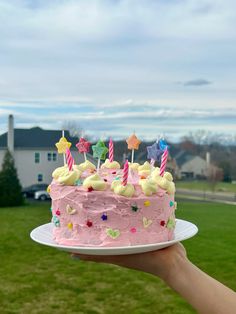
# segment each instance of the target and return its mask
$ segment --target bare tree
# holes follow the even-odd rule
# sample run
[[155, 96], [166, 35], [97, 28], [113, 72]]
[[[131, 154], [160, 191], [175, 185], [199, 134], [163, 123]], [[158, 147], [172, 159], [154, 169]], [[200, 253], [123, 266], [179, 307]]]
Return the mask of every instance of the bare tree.
[[216, 187], [217, 183], [223, 180], [224, 174], [222, 169], [212, 165], [208, 168], [207, 175], [207, 180], [210, 187], [213, 193], [214, 192], [215, 192]]
[[68, 130], [70, 134], [70, 136], [79, 138], [80, 137], [85, 137], [85, 135], [83, 129], [77, 121], [73, 120], [67, 120], [69, 121], [64, 121], [62, 124], [62, 129], [64, 130]]

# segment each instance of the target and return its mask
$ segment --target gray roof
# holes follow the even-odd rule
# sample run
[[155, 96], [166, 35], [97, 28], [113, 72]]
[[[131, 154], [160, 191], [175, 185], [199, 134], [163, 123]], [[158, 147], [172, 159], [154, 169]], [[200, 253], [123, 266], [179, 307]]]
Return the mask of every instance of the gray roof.
[[[55, 148], [55, 143], [58, 142], [62, 135], [62, 130], [44, 130], [39, 127], [34, 127], [29, 129], [17, 129], [19, 128], [14, 129], [14, 148], [20, 148], [24, 149], [26, 148], [30, 149], [39, 148], [46, 149], [51, 148]], [[75, 145], [78, 141], [78, 138], [70, 136], [68, 131], [65, 131], [65, 136], [68, 141], [72, 143], [72, 149], [76, 149]], [[7, 132], [0, 136], [0, 149], [7, 147]]]
[[193, 159], [196, 156], [194, 156], [189, 153], [185, 151], [178, 151], [180, 152], [176, 154], [175, 157], [174, 157], [178, 166], [182, 166], [185, 163]]

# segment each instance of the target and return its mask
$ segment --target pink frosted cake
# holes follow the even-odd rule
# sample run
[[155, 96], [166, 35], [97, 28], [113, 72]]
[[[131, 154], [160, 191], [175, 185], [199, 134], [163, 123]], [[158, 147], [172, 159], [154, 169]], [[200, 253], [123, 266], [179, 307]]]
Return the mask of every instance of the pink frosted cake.
[[54, 225], [53, 234], [55, 242], [63, 245], [84, 246], [104, 246], [108, 247], [121, 246], [129, 246], [162, 242], [173, 239], [175, 224], [175, 214], [176, 204], [174, 200], [175, 187], [172, 176], [168, 171], [160, 176], [160, 169], [147, 162], [142, 165], [135, 163], [126, 164], [126, 181], [124, 181], [124, 169], [120, 169], [118, 162], [107, 159], [97, 172], [95, 165], [87, 160], [78, 166], [74, 164], [57, 168], [53, 173], [53, 180], [49, 188], [50, 195], [52, 200], [52, 221]]

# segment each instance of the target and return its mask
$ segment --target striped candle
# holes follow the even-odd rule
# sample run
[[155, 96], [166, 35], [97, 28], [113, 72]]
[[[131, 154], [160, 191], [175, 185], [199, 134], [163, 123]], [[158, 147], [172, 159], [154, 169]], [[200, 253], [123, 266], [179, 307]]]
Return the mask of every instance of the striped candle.
[[114, 147], [112, 139], [110, 139], [109, 144], [109, 161], [112, 162], [113, 162], [114, 158]]
[[66, 156], [67, 164], [70, 172], [71, 171], [72, 171], [74, 163], [74, 160], [71, 153], [69, 149], [67, 147], [66, 152]]
[[122, 184], [124, 186], [128, 185], [127, 184], [128, 178], [129, 168], [129, 164], [127, 159], [124, 165], [123, 171]]
[[168, 157], [168, 150], [167, 147], [164, 151], [164, 152], [161, 159], [160, 174], [160, 176], [163, 176], [165, 171], [166, 166]]

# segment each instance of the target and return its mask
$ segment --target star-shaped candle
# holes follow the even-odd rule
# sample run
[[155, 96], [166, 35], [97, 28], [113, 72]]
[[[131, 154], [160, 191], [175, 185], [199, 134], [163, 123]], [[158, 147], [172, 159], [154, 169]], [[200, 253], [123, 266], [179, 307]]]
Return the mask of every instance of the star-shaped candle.
[[69, 142], [67, 140], [64, 136], [64, 131], [62, 131], [62, 136], [59, 141], [55, 144], [56, 148], [57, 146], [58, 154], [63, 154], [64, 158], [64, 164], [66, 163], [65, 160], [65, 158], [66, 150], [70, 148], [72, 144]]
[[108, 148], [107, 148], [102, 140], [100, 140], [95, 144], [97, 145], [92, 145], [93, 155], [94, 158], [98, 158], [97, 171], [99, 170], [100, 166], [100, 162], [101, 160], [105, 160], [106, 159], [106, 155], [108, 151]]
[[77, 149], [78, 149], [79, 153], [83, 153], [84, 155], [85, 162], [87, 160], [86, 153], [88, 153], [91, 143], [88, 141], [86, 141], [82, 136], [79, 141], [76, 145]]
[[133, 151], [132, 152], [131, 163], [135, 162], [134, 161], [134, 150], [138, 150], [139, 146], [141, 142], [134, 133], [126, 140], [126, 141], [128, 145], [128, 149]]
[[151, 160], [151, 165], [154, 166], [155, 161], [159, 161], [163, 152], [164, 151], [159, 148], [159, 144], [157, 140], [153, 145], [149, 146], [147, 146], [147, 158]]

